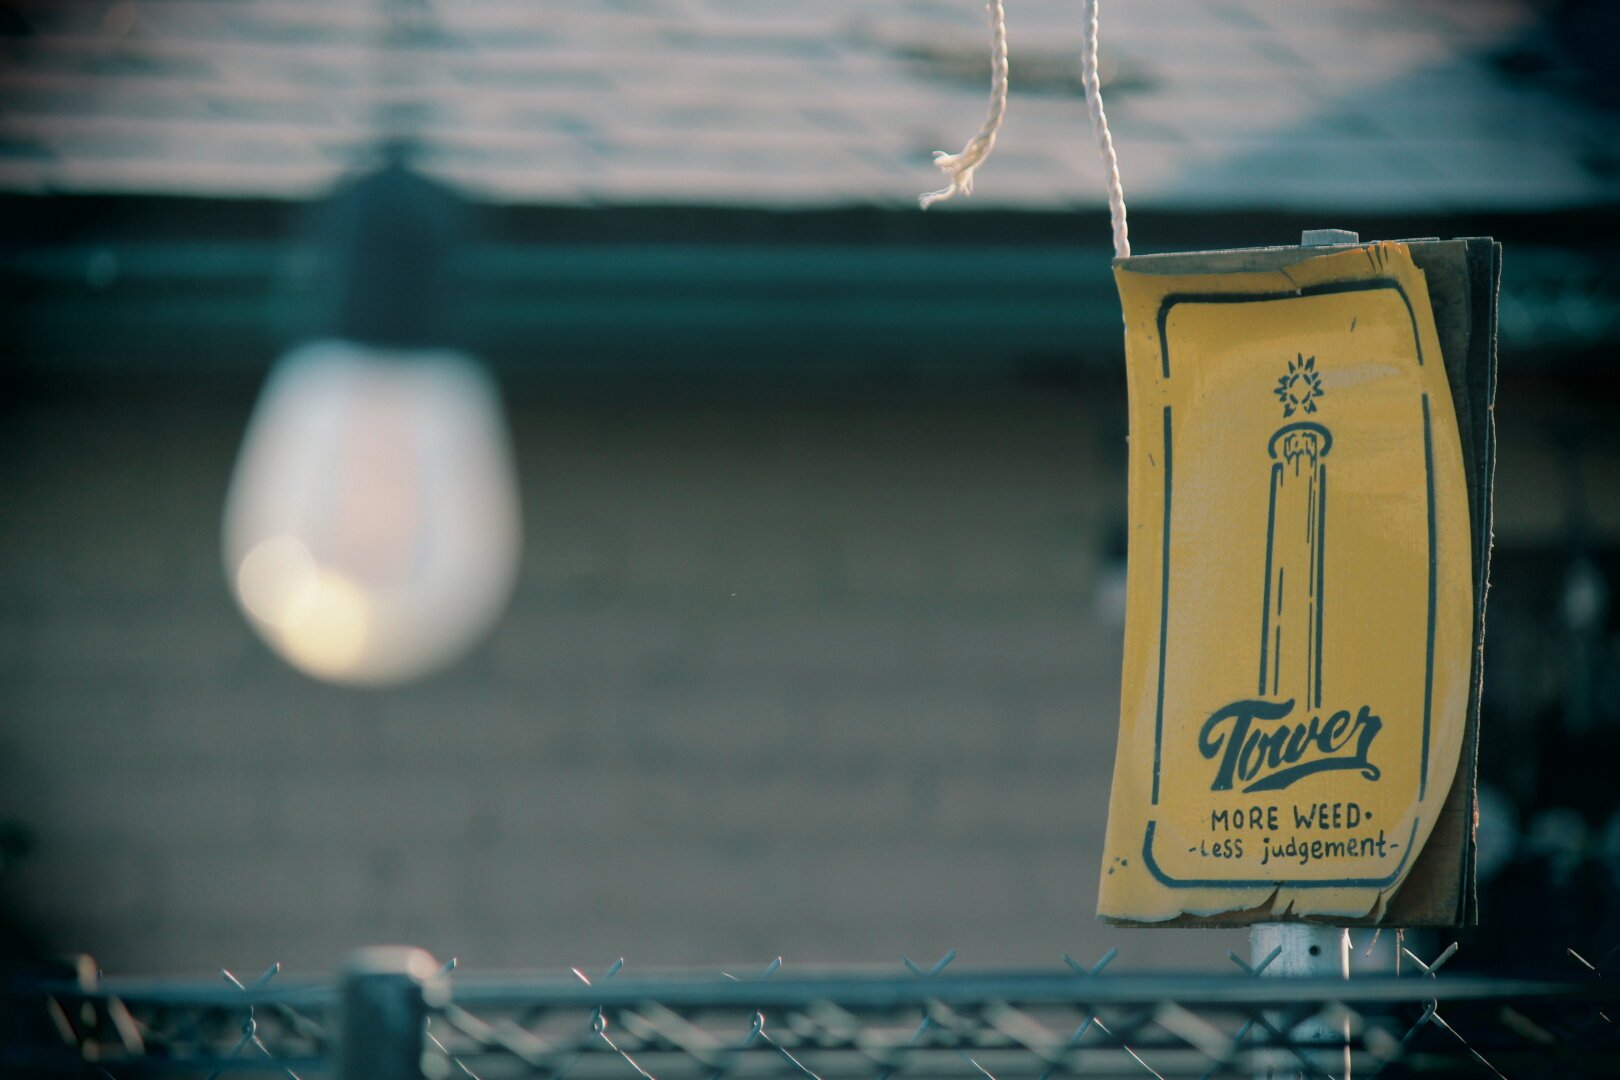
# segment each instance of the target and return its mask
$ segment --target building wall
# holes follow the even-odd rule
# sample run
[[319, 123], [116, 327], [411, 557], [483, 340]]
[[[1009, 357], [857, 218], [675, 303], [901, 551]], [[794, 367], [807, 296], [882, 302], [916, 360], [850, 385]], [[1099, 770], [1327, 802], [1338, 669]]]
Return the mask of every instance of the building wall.
[[[520, 593], [495, 635], [453, 671], [405, 689], [365, 693], [317, 685], [273, 659], [235, 613], [223, 581], [217, 531], [226, 481], [252, 394], [173, 381], [94, 391], [68, 386], [14, 396], [0, 426], [0, 817], [27, 825], [34, 851], [0, 880], [8, 902], [44, 929], [54, 948], [93, 953], [108, 972], [331, 969], [356, 944], [409, 941], [475, 968], [631, 964], [927, 960], [956, 947], [967, 964], [1045, 964], [1121, 946], [1125, 967], [1218, 965], [1242, 935], [1108, 930], [1092, 918], [1116, 722], [1120, 645], [1108, 541], [1123, 516], [1123, 397], [1118, 387], [705, 387], [688, 391], [519, 385], [510, 400], [529, 534]], [[1512, 455], [1504, 437], [1504, 505], [1534, 506], [1535, 454]]]

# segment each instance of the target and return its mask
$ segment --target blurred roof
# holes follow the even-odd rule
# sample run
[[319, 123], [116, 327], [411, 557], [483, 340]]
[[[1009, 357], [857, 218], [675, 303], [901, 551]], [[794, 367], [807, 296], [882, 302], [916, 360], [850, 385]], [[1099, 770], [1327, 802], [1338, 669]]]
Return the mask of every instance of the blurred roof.
[[[0, 7], [0, 190], [303, 198], [323, 190], [381, 134], [418, 133], [425, 168], [491, 201], [553, 205], [677, 203], [787, 207], [904, 204], [940, 183], [930, 151], [958, 149], [983, 119], [989, 63], [983, 8], [977, 0], [622, 0], [567, 4], [517, 0], [119, 0], [111, 3], [32, 0]], [[1115, 0], [1101, 12], [1105, 93], [1132, 205], [1192, 209], [1246, 207], [1441, 210], [1568, 208], [1612, 200], [1620, 188], [1613, 116], [1500, 59], [1539, 27], [1532, 6], [1504, 0]], [[1008, 0], [1013, 99], [997, 153], [979, 175], [974, 207], [1051, 209], [1099, 204], [1100, 173], [1078, 89], [1079, 0]]]

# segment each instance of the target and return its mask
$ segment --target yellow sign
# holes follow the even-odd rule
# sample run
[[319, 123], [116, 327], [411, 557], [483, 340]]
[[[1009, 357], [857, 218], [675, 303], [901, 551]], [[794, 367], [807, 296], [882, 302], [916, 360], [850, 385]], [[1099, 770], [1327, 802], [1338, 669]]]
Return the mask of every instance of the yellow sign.
[[1424, 276], [1403, 244], [1383, 243], [1312, 257], [1275, 270], [1192, 275], [1115, 270], [1125, 314], [1131, 416], [1128, 593], [1120, 734], [1099, 899], [1100, 917], [1137, 923], [1247, 911], [1256, 919], [1287, 915], [1374, 919], [1411, 869], [1451, 788], [1466, 730], [1474, 615], [1469, 510], [1461, 441]]

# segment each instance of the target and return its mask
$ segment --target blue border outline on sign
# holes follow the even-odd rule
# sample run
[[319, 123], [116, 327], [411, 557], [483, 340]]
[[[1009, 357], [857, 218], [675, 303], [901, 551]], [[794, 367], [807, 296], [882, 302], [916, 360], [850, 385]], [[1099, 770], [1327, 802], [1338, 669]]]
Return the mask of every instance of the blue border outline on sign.
[[[1424, 365], [1423, 349], [1414, 309], [1401, 282], [1390, 276], [1359, 281], [1331, 283], [1271, 293], [1170, 293], [1162, 299], [1157, 318], [1163, 379], [1171, 378], [1167, 323], [1172, 308], [1179, 304], [1260, 303], [1342, 293], [1390, 290], [1396, 293], [1407, 308], [1418, 365]], [[1428, 613], [1425, 693], [1420, 772], [1420, 802], [1426, 793], [1431, 717], [1437, 580], [1435, 494], [1428, 394], [1421, 394], [1424, 422], [1428, 528]], [[1158, 804], [1163, 725], [1163, 696], [1167, 655], [1167, 635], [1172, 485], [1168, 457], [1171, 439], [1170, 408], [1164, 407], [1166, 461], [1163, 532], [1159, 676], [1155, 724], [1152, 805]], [[1149, 820], [1144, 836], [1143, 856], [1150, 873], [1164, 885], [1174, 888], [1276, 886], [1306, 888], [1341, 887], [1386, 887], [1397, 879], [1411, 854], [1411, 840], [1394, 873], [1387, 879], [1349, 879], [1305, 881], [1174, 879], [1162, 871], [1151, 853], [1157, 820]], [[1418, 819], [1414, 817], [1411, 838], [1415, 840]]]
[[1172, 482], [1172, 420], [1171, 407], [1166, 405], [1163, 410], [1164, 498], [1162, 552], [1161, 616], [1159, 642], [1159, 670], [1155, 726], [1155, 744], [1151, 800], [1152, 805], [1158, 805], [1159, 798], [1167, 637], [1170, 551], [1170, 525]]
[[1234, 303], [1263, 302], [1349, 292], [1372, 291], [1387, 289], [1395, 291], [1405, 305], [1412, 323], [1414, 340], [1419, 366], [1424, 366], [1422, 346], [1417, 330], [1415, 313], [1403, 285], [1394, 277], [1380, 277], [1360, 281], [1329, 283], [1285, 291], [1265, 293], [1170, 293], [1163, 298], [1157, 318], [1161, 355], [1162, 376], [1166, 381], [1171, 377], [1168, 345], [1165, 330], [1171, 308], [1182, 303]]

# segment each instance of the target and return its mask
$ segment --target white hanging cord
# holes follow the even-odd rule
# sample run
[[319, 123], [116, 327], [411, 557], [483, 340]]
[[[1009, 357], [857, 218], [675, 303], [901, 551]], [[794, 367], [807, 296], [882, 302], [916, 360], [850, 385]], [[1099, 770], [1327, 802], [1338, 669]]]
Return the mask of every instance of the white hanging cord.
[[994, 145], [1005, 114], [1008, 94], [1008, 58], [1003, 0], [991, 0], [987, 3], [992, 34], [991, 73], [991, 92], [989, 113], [981, 129], [957, 155], [936, 150], [933, 163], [951, 179], [946, 188], [919, 196], [919, 204], [925, 210], [934, 203], [948, 200], [957, 194], [972, 195], [973, 171], [987, 159]]
[[1087, 106], [1104, 165], [1115, 255], [1121, 259], [1130, 255], [1125, 205], [1117, 158], [1101, 99], [1097, 60], [1098, 18], [1099, 0], [1084, 0], [1082, 78]]

